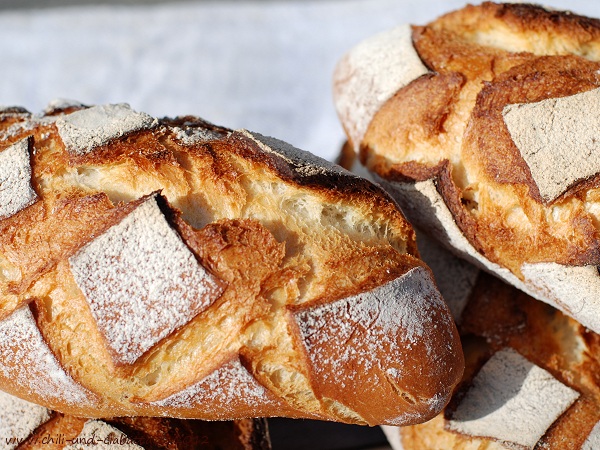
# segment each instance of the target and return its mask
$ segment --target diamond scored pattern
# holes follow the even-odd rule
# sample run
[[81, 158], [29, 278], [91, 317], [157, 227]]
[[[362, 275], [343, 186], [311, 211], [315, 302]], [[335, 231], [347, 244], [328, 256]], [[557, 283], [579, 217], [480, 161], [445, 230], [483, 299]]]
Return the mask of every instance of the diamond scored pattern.
[[85, 246], [68, 260], [75, 280], [85, 296], [100, 332], [104, 336], [115, 365], [131, 364], [162, 339], [184, 325], [209, 306], [221, 295], [222, 289], [216, 280], [202, 267], [177, 233], [168, 223], [158, 205], [155, 197], [150, 197], [120, 222]]

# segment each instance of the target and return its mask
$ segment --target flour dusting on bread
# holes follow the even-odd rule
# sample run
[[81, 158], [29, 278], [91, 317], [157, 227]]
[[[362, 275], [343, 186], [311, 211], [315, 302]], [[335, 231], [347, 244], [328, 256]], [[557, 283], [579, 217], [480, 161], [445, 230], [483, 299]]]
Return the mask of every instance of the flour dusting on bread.
[[215, 301], [222, 294], [222, 289], [200, 264], [175, 231], [170, 227], [153, 195], [121, 221], [91, 242], [68, 260], [75, 279], [87, 299], [99, 329], [107, 341], [116, 364], [132, 364], [145, 352], [176, 329], [189, 321]]
[[[51, 411], [46, 408], [18, 398], [4, 392], [0, 391], [0, 440], [0, 448], [12, 450], [33, 433], [35, 429], [50, 419], [51, 415]], [[8, 442], [14, 438], [14, 443]]]
[[594, 450], [600, 448], [600, 421], [594, 427], [591, 432], [586, 439], [581, 449], [582, 450]]
[[[413, 394], [414, 386], [407, 386], [407, 380], [416, 376], [415, 371], [425, 370], [434, 379], [451, 369], [439, 363], [417, 369], [413, 365], [399, 363], [396, 352], [401, 349], [409, 354], [417, 351], [430, 355], [439, 342], [430, 342], [418, 350], [417, 345], [426, 335], [428, 328], [437, 326], [437, 314], [447, 308], [440, 294], [430, 284], [431, 277], [426, 269], [418, 267], [397, 278], [370, 291], [323, 305], [309, 307], [294, 314], [317, 379], [331, 390], [338, 386], [348, 389], [370, 391], [370, 402], [377, 402], [377, 395], [385, 395], [373, 378], [369, 378], [368, 386], [360, 385], [366, 381], [360, 374], [376, 371], [385, 380], [384, 387], [390, 386], [411, 404], [406, 410], [387, 420], [385, 424], [402, 425], [420, 415], [427, 416], [429, 410], [434, 411], [447, 402], [451, 393], [440, 391], [432, 397], [421, 398]], [[362, 409], [366, 403], [364, 399], [360, 404], [350, 402], [344, 405], [367, 417]], [[368, 359], [369, 354], [384, 355], [377, 360]], [[399, 411], [405, 409], [405, 405], [398, 404]], [[413, 296], [413, 292], [419, 292], [418, 297]]]
[[0, 219], [9, 217], [26, 207], [30, 205], [36, 200], [37, 196], [31, 184], [31, 170], [29, 150], [29, 139], [24, 139], [0, 151]]
[[214, 414], [234, 414], [240, 403], [256, 408], [270, 404], [275, 406], [279, 403], [273, 400], [273, 394], [269, 393], [248, 371], [242, 364], [238, 355], [195, 384], [179, 392], [153, 404], [166, 407], [187, 409], [200, 407], [204, 404], [218, 402], [222, 407], [222, 411], [213, 410]]
[[600, 88], [565, 97], [548, 99], [533, 103], [507, 105], [503, 111], [503, 117], [513, 140], [527, 164], [543, 199], [547, 202], [552, 202], [577, 182], [588, 179], [600, 172], [600, 118], [596, 111], [600, 111]]
[[96, 397], [90, 392], [71, 378], [65, 371], [49, 348], [39, 330], [29, 307], [25, 306], [14, 312], [6, 319], [0, 322], [0, 352], [4, 362], [0, 367], [0, 374], [11, 382], [14, 388], [31, 392], [46, 403], [54, 403], [63, 402], [70, 405], [84, 404], [88, 405], [96, 403]]
[[[0, 121], [0, 128], [11, 143], [29, 137], [32, 149], [31, 178], [40, 200], [1, 223], [20, 239], [3, 234], [11, 243], [0, 257], [5, 272], [24, 269], [23, 281], [16, 287], [12, 275], [0, 277], [0, 289], [14, 294], [0, 305], [8, 314], [31, 301], [33, 314], [25, 334], [19, 322], [5, 324], [12, 332], [0, 337], [0, 388], [61, 412], [84, 417], [159, 415], [213, 420], [280, 415], [373, 424], [422, 422], [443, 408], [464, 367], [457, 330], [428, 270], [418, 258], [413, 231], [391, 198], [381, 188], [279, 140], [244, 131], [232, 131], [190, 116], [157, 120], [119, 104], [94, 107], [59, 103], [40, 116], [19, 113]], [[344, 360], [323, 353], [322, 361], [309, 361], [306, 349], [312, 345], [299, 330], [293, 318], [311, 308], [323, 308], [342, 323], [322, 322], [322, 333], [333, 338], [320, 341], [316, 332], [314, 345], [333, 345]], [[80, 402], [70, 402], [60, 379], [81, 385]], [[13, 364], [9, 357], [27, 339], [23, 352], [35, 355], [23, 364]], [[336, 341], [327, 327], [339, 328], [348, 341]], [[325, 307], [339, 301], [355, 312], [345, 315], [337, 306]], [[380, 296], [371, 293], [383, 285]], [[339, 379], [324, 379], [335, 372]]]
[[490, 437], [508, 444], [515, 444], [531, 450], [546, 431], [567, 408], [579, 397], [579, 393], [558, 381], [547, 371], [530, 362], [515, 351], [507, 348], [496, 353], [492, 356], [475, 377], [472, 384], [456, 409], [450, 415], [449, 428], [454, 431], [474, 436]]
[[345, 118], [344, 122], [350, 139], [356, 150], [364, 136], [371, 120], [380, 107], [401, 87], [429, 72], [422, 62], [413, 45], [411, 27], [406, 24], [381, 33], [365, 40], [352, 49], [338, 64], [335, 75], [334, 92], [338, 114]]
[[147, 114], [134, 111], [126, 104], [113, 104], [96, 106], [80, 110], [59, 118], [56, 123], [59, 134], [69, 152], [75, 155], [85, 155], [97, 147], [106, 144], [112, 140], [118, 138], [135, 131], [152, 128], [157, 125], [157, 120]]

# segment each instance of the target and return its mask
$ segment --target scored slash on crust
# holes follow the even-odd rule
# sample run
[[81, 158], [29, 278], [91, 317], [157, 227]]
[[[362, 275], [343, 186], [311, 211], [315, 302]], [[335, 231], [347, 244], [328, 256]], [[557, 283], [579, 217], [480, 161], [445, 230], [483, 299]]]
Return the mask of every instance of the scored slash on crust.
[[87, 300], [99, 330], [105, 339], [115, 364], [132, 364], [159, 341], [188, 322], [219, 298], [224, 288], [203, 268], [174, 229], [170, 226], [157, 203], [156, 196], [151, 196], [120, 222], [92, 241], [68, 260], [76, 282]]

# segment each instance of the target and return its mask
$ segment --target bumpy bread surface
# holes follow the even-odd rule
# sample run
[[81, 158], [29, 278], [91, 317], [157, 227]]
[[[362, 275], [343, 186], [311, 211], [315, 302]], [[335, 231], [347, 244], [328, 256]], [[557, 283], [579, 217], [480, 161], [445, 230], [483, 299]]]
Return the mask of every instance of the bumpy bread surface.
[[600, 223], [600, 178], [598, 174], [576, 182], [552, 202], [543, 199], [528, 167], [512, 139], [503, 119], [503, 109], [506, 105], [538, 102], [545, 99], [565, 97], [600, 87], [600, 21], [564, 12], [546, 10], [540, 7], [526, 4], [497, 4], [486, 2], [447, 14], [425, 26], [414, 26], [412, 38], [417, 54], [430, 71], [396, 92], [376, 113], [362, 141], [354, 143], [365, 166], [387, 180], [396, 181], [435, 179], [438, 189], [458, 225], [473, 247], [489, 260], [511, 270], [515, 275], [520, 276], [523, 263], [553, 262], [566, 265], [598, 265], [600, 261], [599, 233]]
[[[109, 417], [131, 415], [186, 417], [212, 420], [272, 416], [304, 417], [364, 424], [421, 422], [433, 416], [443, 407], [462, 372], [463, 360], [456, 329], [424, 263], [418, 259], [413, 232], [393, 201], [378, 187], [280, 141], [243, 131], [232, 131], [192, 117], [147, 121], [140, 129], [122, 133], [117, 122], [116, 137], [103, 141], [104, 131], [93, 127], [75, 115], [86, 111], [93, 117], [105, 115], [105, 110], [66, 105], [38, 117], [19, 109], [6, 109], [0, 117], [3, 149], [27, 139], [32, 168], [31, 183], [37, 197], [32, 204], [0, 221], [0, 314], [4, 337], [0, 338], [0, 388], [58, 411], [86, 417]], [[102, 278], [79, 257], [104, 251], [92, 245], [109, 235], [137, 212], [157, 207], [206, 274], [210, 288], [184, 290], [185, 298], [198, 304], [185, 313], [154, 305], [128, 313], [121, 303], [120, 283], [161, 274], [138, 273], [136, 263], [126, 266], [131, 276], [109, 265]], [[129, 336], [172, 313], [185, 316], [164, 336], [145, 341], [143, 335], [131, 352], [114, 345], [113, 330]], [[104, 289], [119, 294], [115, 305], [103, 309], [89, 300]], [[67, 124], [83, 124], [83, 144], [68, 133]], [[38, 343], [19, 348], [22, 335]], [[106, 108], [131, 117], [126, 107]], [[185, 276], [171, 287], [179, 290], [186, 280]], [[158, 264], [169, 269], [169, 260]]]

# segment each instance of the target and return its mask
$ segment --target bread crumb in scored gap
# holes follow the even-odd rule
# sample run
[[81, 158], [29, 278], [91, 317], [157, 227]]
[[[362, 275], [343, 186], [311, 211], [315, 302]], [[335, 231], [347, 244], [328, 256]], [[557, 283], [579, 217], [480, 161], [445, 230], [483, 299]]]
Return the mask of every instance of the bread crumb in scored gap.
[[0, 220], [11, 216], [35, 202], [38, 197], [32, 186], [32, 173], [29, 150], [29, 139], [26, 138], [1, 151], [0, 152]]
[[150, 196], [119, 223], [113, 226], [81, 249], [68, 260], [76, 282], [87, 300], [99, 331], [105, 339], [114, 362], [118, 364], [131, 364], [162, 339], [187, 323], [213, 303], [223, 293], [222, 285], [202, 267], [179, 235], [170, 225], [158, 205], [156, 196]]
[[56, 121], [57, 130], [68, 152], [74, 155], [80, 156], [89, 153], [95, 148], [106, 144], [113, 140], [135, 131], [153, 128], [158, 124], [158, 120], [149, 115], [132, 110], [128, 104], [110, 104], [108, 105], [101, 105], [79, 110], [67, 115], [59, 117]]
[[579, 181], [588, 179], [600, 172], [600, 116], [592, 112], [600, 110], [600, 88], [565, 97], [546, 99], [538, 102], [521, 104], [508, 104], [503, 111], [503, 117], [512, 139], [526, 163], [544, 201], [551, 202], [558, 198], [569, 188]]
[[560, 382], [547, 371], [532, 363], [511, 348], [505, 348], [492, 356], [473, 379], [472, 384], [456, 408], [450, 413], [447, 425], [450, 430], [471, 436], [492, 438], [503, 443], [521, 446], [528, 449], [532, 449], [549, 428], [580, 396], [578, 392]]

